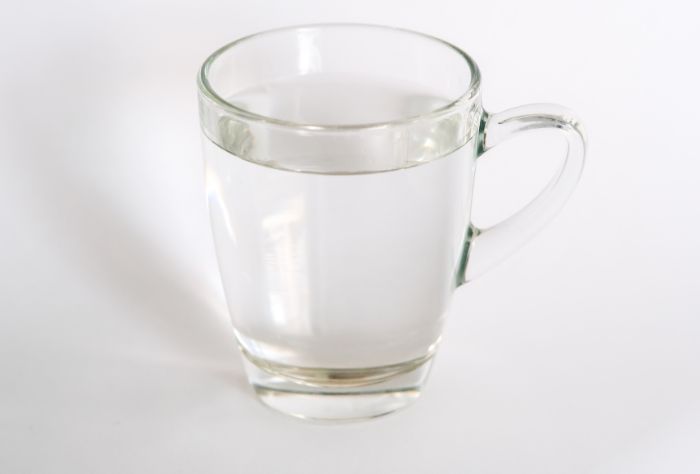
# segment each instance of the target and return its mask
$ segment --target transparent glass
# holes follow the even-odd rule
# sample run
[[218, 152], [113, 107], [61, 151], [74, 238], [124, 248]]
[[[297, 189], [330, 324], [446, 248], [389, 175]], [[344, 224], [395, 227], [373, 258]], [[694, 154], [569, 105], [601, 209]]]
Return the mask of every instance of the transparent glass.
[[[522, 244], [562, 206], [578, 180], [584, 160], [584, 139], [579, 122], [569, 111], [554, 105], [530, 105], [491, 115], [481, 109], [478, 66], [463, 52], [447, 42], [411, 31], [368, 25], [333, 24], [285, 28], [247, 37], [223, 47], [205, 61], [199, 77], [199, 99], [209, 207], [218, 260], [229, 309], [250, 382], [264, 403], [287, 414], [318, 420], [343, 420], [375, 417], [402, 408], [418, 397], [431, 364], [454, 290]], [[540, 128], [559, 129], [570, 145], [564, 164], [544, 191], [518, 214], [489, 229], [478, 229], [469, 224], [476, 159], [494, 145], [520, 132]]]

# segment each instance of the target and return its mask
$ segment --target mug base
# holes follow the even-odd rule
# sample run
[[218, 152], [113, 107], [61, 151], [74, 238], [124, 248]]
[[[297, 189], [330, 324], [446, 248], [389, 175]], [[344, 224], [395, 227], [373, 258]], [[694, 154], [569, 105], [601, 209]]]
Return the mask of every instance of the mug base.
[[[386, 415], [406, 407], [415, 401], [420, 395], [422, 386], [428, 375], [432, 361], [432, 354], [423, 358], [389, 366], [358, 369], [302, 369], [279, 365], [258, 359], [243, 350], [244, 365], [250, 382], [262, 403], [275, 410], [294, 417], [315, 421], [330, 422], [359, 421]], [[314, 373], [319, 374], [315, 379], [310, 376]], [[300, 377], [299, 372], [304, 373], [304, 377]]]

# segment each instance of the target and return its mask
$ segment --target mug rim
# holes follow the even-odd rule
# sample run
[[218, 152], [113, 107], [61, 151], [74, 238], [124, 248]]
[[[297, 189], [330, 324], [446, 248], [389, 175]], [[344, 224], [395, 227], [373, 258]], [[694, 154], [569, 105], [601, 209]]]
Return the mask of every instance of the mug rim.
[[[480, 85], [480, 73], [477, 65], [473, 59], [459, 47], [441, 38], [409, 29], [375, 24], [353, 23], [316, 23], [270, 29], [242, 37], [227, 44], [214, 51], [204, 62], [199, 70], [197, 83], [200, 92], [218, 106], [232, 114], [252, 121], [294, 129], [320, 131], [326, 130], [333, 131], [371, 129], [398, 126], [448, 113], [456, 109], [473, 98], [478, 92]], [[465, 62], [470, 70], [470, 81], [463, 93], [447, 104], [418, 115], [379, 122], [331, 125], [300, 123], [259, 114], [239, 107], [226, 100], [216, 93], [208, 78], [210, 68], [214, 62], [229, 50], [244, 42], [269, 34], [274, 33], [324, 28], [340, 28], [371, 28], [411, 34], [432, 41], [437, 42], [449, 48], [458, 54]]]

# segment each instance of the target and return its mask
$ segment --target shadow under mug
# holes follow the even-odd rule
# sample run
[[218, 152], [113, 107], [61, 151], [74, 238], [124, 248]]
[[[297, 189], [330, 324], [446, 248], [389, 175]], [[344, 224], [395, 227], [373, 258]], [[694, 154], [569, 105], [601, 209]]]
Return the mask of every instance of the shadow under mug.
[[[199, 103], [210, 214], [218, 261], [228, 306], [250, 382], [264, 403], [289, 415], [318, 420], [367, 419], [400, 409], [417, 398], [426, 379], [454, 290], [504, 258], [540, 229], [563, 205], [579, 180], [586, 147], [580, 123], [571, 112], [557, 105], [526, 105], [491, 115], [481, 108], [479, 70], [471, 58], [455, 46], [431, 36], [400, 29], [370, 25], [332, 24], [284, 28], [253, 35], [223, 46], [206, 60], [199, 75]], [[520, 212], [491, 228], [479, 229], [469, 223], [476, 161], [493, 146], [522, 132], [547, 128], [561, 131], [568, 143], [568, 153], [559, 170], [540, 194]]]

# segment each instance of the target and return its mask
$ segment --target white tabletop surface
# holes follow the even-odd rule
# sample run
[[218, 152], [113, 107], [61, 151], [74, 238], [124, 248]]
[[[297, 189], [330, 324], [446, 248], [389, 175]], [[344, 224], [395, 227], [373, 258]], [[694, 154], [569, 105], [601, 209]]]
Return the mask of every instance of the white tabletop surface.
[[[679, 474], [700, 472], [700, 155], [697, 142], [700, 103], [697, 16], [691, 2], [448, 1], [133, 1], [89, 2], [44, 0], [6, 3], [0, 18], [0, 473], [356, 473]], [[482, 67], [484, 107], [494, 111], [529, 102], [559, 102], [576, 110], [585, 121], [590, 141], [588, 164], [579, 188], [557, 220], [505, 264], [458, 291], [431, 378], [421, 401], [403, 412], [370, 422], [333, 426], [309, 424], [274, 413], [257, 402], [246, 383], [220, 289], [205, 207], [194, 77], [203, 57], [228, 40], [271, 27], [323, 21], [355, 21], [403, 26], [442, 36], [468, 50]], [[490, 223], [508, 215], [533, 195], [559, 161], [563, 145], [549, 134], [533, 135], [500, 147], [481, 161], [474, 220]]]

